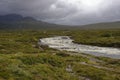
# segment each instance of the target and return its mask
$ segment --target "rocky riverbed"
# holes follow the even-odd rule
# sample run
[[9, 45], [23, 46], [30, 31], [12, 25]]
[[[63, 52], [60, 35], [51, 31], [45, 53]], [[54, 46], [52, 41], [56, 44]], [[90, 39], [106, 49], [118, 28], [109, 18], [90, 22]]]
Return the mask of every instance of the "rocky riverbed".
[[120, 59], [120, 49], [119, 48], [115, 48], [103, 47], [99, 47], [95, 46], [85, 45], [73, 43], [73, 40], [68, 36], [55, 36], [57, 37], [44, 38], [40, 39], [38, 43], [40, 45], [46, 45], [50, 47], [51, 48], [58, 49], [59, 50], [63, 50], [76, 52], [81, 53], [89, 54], [97, 56], [101, 56], [115, 58]]

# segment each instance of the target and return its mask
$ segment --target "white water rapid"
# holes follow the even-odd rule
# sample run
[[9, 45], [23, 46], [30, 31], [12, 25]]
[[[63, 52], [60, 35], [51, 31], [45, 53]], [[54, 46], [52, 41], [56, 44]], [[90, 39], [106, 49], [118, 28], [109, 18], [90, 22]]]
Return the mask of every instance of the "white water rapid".
[[51, 48], [57, 49], [60, 50], [72, 51], [76, 52], [81, 53], [91, 54], [97, 56], [101, 56], [115, 58], [120, 59], [120, 49], [119, 48], [115, 48], [103, 47], [99, 47], [95, 46], [85, 45], [77, 44], [72, 42], [73, 40], [69, 38], [71, 37], [68, 36], [55, 36], [57, 37], [44, 38], [40, 39], [38, 43], [40, 44], [38, 45], [46, 45], [50, 47]]

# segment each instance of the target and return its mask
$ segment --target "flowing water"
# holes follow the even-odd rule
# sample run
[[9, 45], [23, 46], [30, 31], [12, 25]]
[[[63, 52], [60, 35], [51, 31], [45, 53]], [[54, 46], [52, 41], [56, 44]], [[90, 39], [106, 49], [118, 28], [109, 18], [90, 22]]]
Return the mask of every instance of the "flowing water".
[[73, 43], [73, 42], [72, 38], [71, 40], [69, 36], [55, 36], [57, 37], [44, 38], [40, 39], [38, 43], [40, 44], [38, 45], [46, 45], [50, 47], [51, 48], [57, 49], [60, 50], [72, 51], [76, 52], [81, 53], [91, 54], [97, 56], [101, 56], [115, 58], [120, 59], [120, 49], [119, 48], [115, 48], [103, 47], [99, 47], [95, 46], [85, 45]]

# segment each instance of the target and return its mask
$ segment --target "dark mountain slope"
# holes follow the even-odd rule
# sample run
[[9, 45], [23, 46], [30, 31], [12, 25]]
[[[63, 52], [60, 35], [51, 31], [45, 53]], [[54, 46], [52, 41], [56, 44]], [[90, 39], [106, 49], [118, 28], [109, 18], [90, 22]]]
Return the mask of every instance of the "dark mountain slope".
[[45, 28], [51, 29], [60, 28], [60, 27], [64, 28], [65, 26], [53, 24], [47, 23], [48, 22], [39, 21], [31, 17], [24, 17], [20, 15], [16, 14], [10, 14], [8, 15], [0, 16], [0, 29], [47, 29]]
[[105, 29], [116, 28], [120, 28], [120, 22], [110, 22], [104, 23], [92, 24], [80, 26], [71, 26], [59, 25], [47, 23], [48, 22], [39, 21], [33, 18], [28, 16], [29, 17], [24, 17], [20, 15], [16, 14], [10, 14], [6, 15], [0, 16], [0, 29]]

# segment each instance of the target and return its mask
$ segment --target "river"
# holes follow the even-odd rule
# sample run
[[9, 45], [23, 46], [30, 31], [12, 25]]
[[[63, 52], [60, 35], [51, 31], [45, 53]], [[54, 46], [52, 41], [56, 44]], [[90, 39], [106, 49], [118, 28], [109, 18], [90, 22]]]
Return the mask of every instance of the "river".
[[59, 50], [63, 50], [76, 52], [81, 53], [89, 54], [97, 56], [101, 56], [113, 58], [120, 59], [120, 49], [118, 48], [105, 47], [101, 47], [95, 46], [85, 45], [73, 43], [73, 40], [68, 36], [57, 36], [55, 37], [43, 38], [39, 40], [38, 44], [41, 45], [46, 45], [50, 47], [51, 48], [58, 49]]

